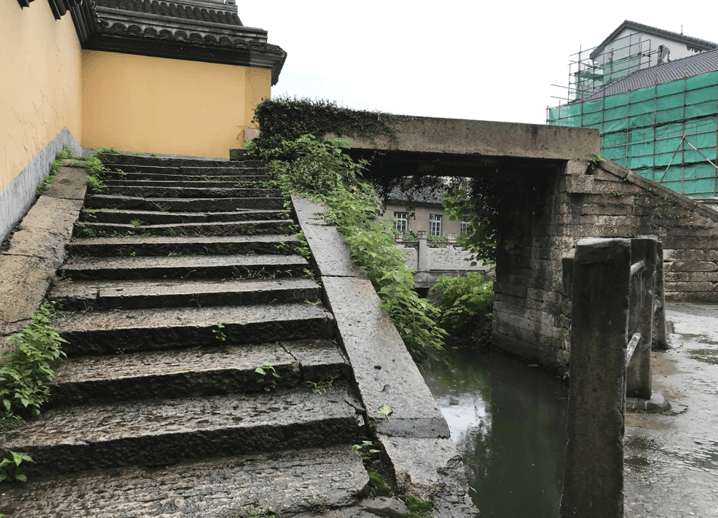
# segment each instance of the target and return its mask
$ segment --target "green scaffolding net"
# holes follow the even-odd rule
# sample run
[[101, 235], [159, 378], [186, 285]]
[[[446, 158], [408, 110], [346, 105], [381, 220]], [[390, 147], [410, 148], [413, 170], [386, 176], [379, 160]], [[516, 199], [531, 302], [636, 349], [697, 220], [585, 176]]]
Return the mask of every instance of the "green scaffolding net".
[[559, 126], [580, 126], [598, 129], [601, 136], [601, 154], [606, 158], [688, 196], [717, 196], [718, 178], [716, 163], [718, 143], [718, 72], [711, 72], [646, 88], [609, 96], [593, 101], [576, 102], [548, 109], [548, 124]]

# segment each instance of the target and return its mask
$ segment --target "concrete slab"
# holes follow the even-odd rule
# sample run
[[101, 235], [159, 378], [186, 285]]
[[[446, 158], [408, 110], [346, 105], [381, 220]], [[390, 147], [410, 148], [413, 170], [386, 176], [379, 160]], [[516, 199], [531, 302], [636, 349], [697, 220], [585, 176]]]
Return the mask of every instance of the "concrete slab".
[[374, 139], [350, 137], [349, 142], [352, 149], [388, 150], [421, 153], [472, 155], [482, 155], [486, 156], [569, 160], [574, 159], [588, 159], [591, 153], [599, 153], [599, 139], [597, 130], [585, 128], [574, 128], [486, 121], [421, 117], [397, 116], [394, 126], [396, 138], [392, 139], [384, 136], [373, 137]]

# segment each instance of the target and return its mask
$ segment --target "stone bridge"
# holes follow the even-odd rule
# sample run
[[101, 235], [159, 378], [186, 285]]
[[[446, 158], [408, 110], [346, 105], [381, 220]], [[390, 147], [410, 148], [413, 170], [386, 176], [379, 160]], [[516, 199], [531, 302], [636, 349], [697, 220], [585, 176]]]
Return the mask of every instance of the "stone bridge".
[[392, 176], [424, 175], [473, 177], [493, 180], [503, 195], [497, 200], [502, 242], [498, 244], [492, 341], [495, 347], [564, 373], [569, 361], [571, 303], [562, 260], [572, 257], [577, 240], [586, 237], [627, 237], [654, 236], [663, 244], [665, 263], [665, 297], [675, 301], [718, 301], [718, 212], [608, 161], [589, 167], [591, 155], [599, 152], [598, 131], [589, 129], [464, 120], [400, 117], [396, 124], [396, 138], [350, 139], [352, 155], [370, 160], [373, 174]]
[[[262, 163], [221, 161], [105, 155], [111, 170], [107, 193], [85, 195], [85, 170], [63, 167], [50, 188], [23, 220], [0, 258], [0, 334], [19, 332], [46, 295], [75, 311], [56, 323], [69, 359], [58, 367], [47, 409], [0, 445], [0, 453], [28, 451], [37, 461], [25, 468], [32, 481], [3, 489], [0, 512], [8, 516], [247, 516], [268, 513], [284, 516], [363, 506], [385, 514], [408, 512], [402, 503], [358, 499], [370, 476], [350, 446], [369, 438], [382, 452], [375, 460], [403, 495], [434, 500], [436, 516], [475, 516], [447, 425], [364, 273], [351, 264], [345, 243], [314, 214], [322, 209], [293, 197], [294, 221], [283, 210], [281, 192], [252, 185], [267, 178]], [[676, 300], [715, 300], [716, 256], [712, 243], [718, 214], [609, 162], [589, 170], [588, 160], [598, 149], [598, 134], [592, 130], [467, 121], [400, 118], [397, 141], [353, 141], [353, 154], [370, 158], [375, 172], [391, 175], [460, 175], [493, 179], [509, 193], [499, 201], [503, 239], [515, 242], [514, 248], [498, 247], [493, 343], [501, 349], [557, 369], [564, 370], [569, 357], [570, 299], [565, 290], [563, 263], [581, 237], [658, 236], [666, 250], [666, 295]], [[297, 254], [296, 223], [304, 230], [313, 256], [311, 263]], [[306, 275], [321, 277], [321, 286]]]

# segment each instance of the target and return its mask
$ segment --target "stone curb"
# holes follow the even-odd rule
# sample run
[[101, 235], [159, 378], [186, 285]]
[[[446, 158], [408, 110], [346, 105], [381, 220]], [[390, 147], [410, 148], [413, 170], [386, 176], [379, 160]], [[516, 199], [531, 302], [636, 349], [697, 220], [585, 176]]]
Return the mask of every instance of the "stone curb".
[[[299, 224], [305, 235], [320, 273], [325, 292], [326, 304], [332, 311], [336, 320], [338, 337], [351, 363], [358, 390], [367, 411], [366, 422], [387, 455], [401, 490], [407, 495], [425, 500], [434, 499], [436, 506], [435, 516], [478, 516], [478, 512], [471, 502], [459, 453], [450, 438], [448, 425], [392, 322], [380, 305], [380, 300], [365, 272], [352, 263], [348, 245], [335, 227], [327, 226], [317, 214], [324, 211], [325, 207], [292, 194], [292, 200]], [[378, 414], [379, 407], [386, 404], [394, 410], [388, 418]]]
[[4, 337], [20, 331], [28, 323], [31, 316], [39, 307], [44, 299], [57, 269], [63, 261], [65, 245], [70, 241], [74, 223], [78, 218], [87, 189], [85, 168], [61, 167], [53, 180], [52, 184], [22, 219], [11, 239], [9, 249], [0, 255], [0, 353], [14, 350], [14, 346]]

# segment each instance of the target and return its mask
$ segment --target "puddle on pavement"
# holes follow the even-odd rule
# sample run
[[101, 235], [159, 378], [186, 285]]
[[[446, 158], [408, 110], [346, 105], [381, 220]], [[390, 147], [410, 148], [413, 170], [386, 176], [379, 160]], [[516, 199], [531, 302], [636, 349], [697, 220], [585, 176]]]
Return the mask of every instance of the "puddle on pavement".
[[690, 354], [691, 358], [699, 361], [705, 363], [716, 365], [718, 365], [718, 349], [691, 349]]
[[494, 351], [478, 350], [462, 350], [445, 365], [431, 367], [424, 372], [424, 376], [448, 423], [452, 436], [470, 472], [471, 496], [484, 517], [530, 516], [534, 518], [555, 518], [558, 514], [562, 487], [566, 432], [568, 387], [556, 376]]

